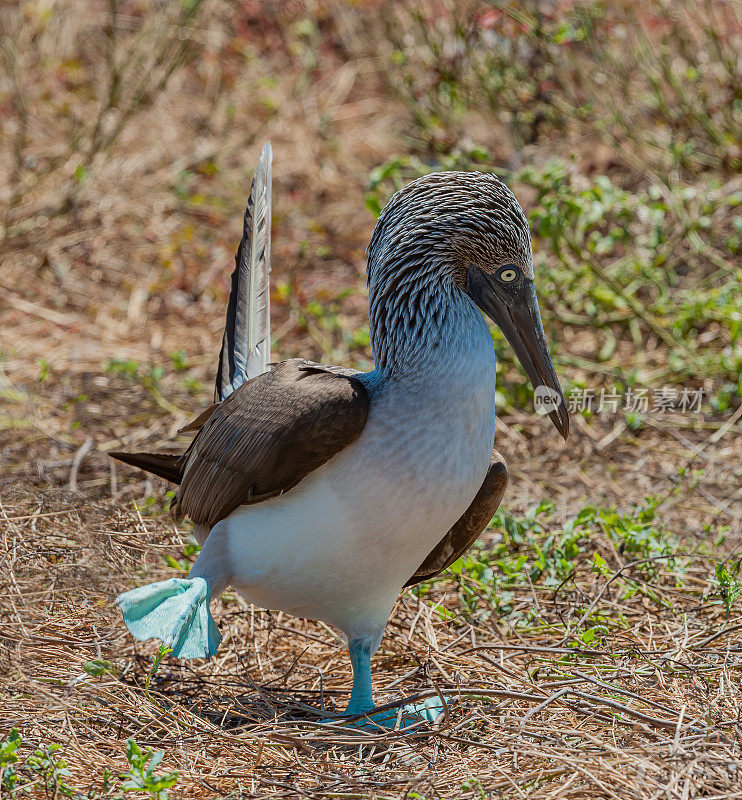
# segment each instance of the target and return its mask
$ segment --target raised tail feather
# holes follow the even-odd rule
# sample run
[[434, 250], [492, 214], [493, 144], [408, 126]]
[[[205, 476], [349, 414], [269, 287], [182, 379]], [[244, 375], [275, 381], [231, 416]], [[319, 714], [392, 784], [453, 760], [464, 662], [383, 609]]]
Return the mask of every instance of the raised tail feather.
[[[244, 217], [243, 234], [235, 258], [235, 268], [231, 277], [231, 287], [216, 380], [215, 403], [180, 432], [198, 431], [208, 419], [221, 401], [248, 380], [266, 371], [270, 356], [270, 265], [272, 170], [272, 146], [268, 141], [263, 148], [256, 168]], [[154, 453], [129, 453], [119, 451], [108, 453], [112, 457], [180, 485], [182, 477], [181, 455]]]
[[244, 218], [243, 235], [235, 258], [236, 264], [231, 277], [231, 289], [228, 304], [224, 334], [216, 380], [215, 401], [219, 402], [248, 380], [266, 371], [270, 356], [270, 286], [269, 282], [270, 262], [272, 176], [272, 146], [268, 141], [263, 147], [255, 172]]
[[175, 578], [133, 589], [118, 596], [115, 603], [121, 608], [126, 625], [134, 637], [141, 641], [157, 638], [170, 648], [175, 656], [182, 658], [210, 658], [216, 651], [222, 637], [209, 611], [211, 588], [203, 577], [191, 579]]

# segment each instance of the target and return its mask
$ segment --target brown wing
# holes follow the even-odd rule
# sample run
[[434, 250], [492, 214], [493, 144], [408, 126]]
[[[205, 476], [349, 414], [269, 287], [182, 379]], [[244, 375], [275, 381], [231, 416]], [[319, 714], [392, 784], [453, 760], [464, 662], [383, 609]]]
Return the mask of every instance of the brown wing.
[[278, 363], [275, 368], [243, 384], [213, 409], [181, 461], [183, 475], [174, 506], [177, 516], [188, 515], [194, 523], [213, 525], [241, 505], [259, 502], [287, 491], [349, 444], [360, 434], [368, 415], [369, 399], [363, 384], [355, 377], [341, 374], [310, 362], [296, 359]]
[[469, 507], [446, 535], [431, 552], [404, 586], [410, 586], [434, 577], [458, 559], [473, 543], [486, 527], [496, 512], [506, 488], [508, 480], [508, 471], [503, 456], [494, 449], [488, 472], [480, 489]]

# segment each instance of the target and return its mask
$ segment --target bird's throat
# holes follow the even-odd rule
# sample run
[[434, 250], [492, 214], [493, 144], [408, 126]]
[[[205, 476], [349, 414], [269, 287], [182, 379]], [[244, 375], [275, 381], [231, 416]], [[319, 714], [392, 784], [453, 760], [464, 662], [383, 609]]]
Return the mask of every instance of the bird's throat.
[[471, 358], [479, 360], [485, 355], [494, 361], [494, 351], [489, 331], [480, 311], [468, 297], [451, 281], [413, 282], [392, 296], [381, 294], [370, 298], [369, 313], [370, 334], [376, 367], [387, 375], [399, 376], [421, 371], [446, 372], [456, 369], [457, 362]]

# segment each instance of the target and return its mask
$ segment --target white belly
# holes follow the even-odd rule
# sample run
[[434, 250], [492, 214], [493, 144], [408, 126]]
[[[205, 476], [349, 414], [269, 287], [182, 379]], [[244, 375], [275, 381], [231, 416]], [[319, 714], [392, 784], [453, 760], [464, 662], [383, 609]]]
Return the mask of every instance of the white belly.
[[429, 375], [413, 386], [391, 383], [370, 390], [371, 408], [366, 426], [356, 441], [284, 495], [253, 505], [240, 507], [213, 529], [198, 560], [205, 563], [191, 574], [212, 574], [215, 567], [247, 600], [261, 606], [327, 622], [351, 636], [380, 636], [401, 587], [466, 509], [483, 482], [489, 463], [494, 437], [494, 355], [488, 331], [482, 322], [486, 340], [480, 339], [477, 355], [452, 372], [448, 365], [446, 375]]

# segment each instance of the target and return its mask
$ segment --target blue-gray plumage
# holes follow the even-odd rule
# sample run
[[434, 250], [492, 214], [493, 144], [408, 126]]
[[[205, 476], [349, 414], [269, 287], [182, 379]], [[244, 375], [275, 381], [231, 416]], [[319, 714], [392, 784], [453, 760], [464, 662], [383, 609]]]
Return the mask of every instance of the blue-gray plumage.
[[[392, 198], [377, 222], [368, 252], [369, 324], [376, 368], [367, 374], [295, 360], [280, 363], [264, 374], [249, 373], [247, 353], [261, 353], [256, 341], [269, 341], [266, 313], [255, 331], [255, 286], [267, 296], [267, 283], [254, 277], [268, 274], [269, 225], [247, 224], [258, 215], [269, 222], [270, 184], [255, 178], [235, 271], [214, 404], [189, 428], [199, 432], [183, 457], [117, 453], [116, 457], [181, 484], [174, 505], [177, 514], [190, 516], [203, 546], [187, 580], [173, 580], [130, 591], [117, 599], [131, 632], [140, 639], [157, 637], [171, 644], [177, 656], [212, 655], [219, 637], [208, 611], [209, 599], [231, 583], [249, 602], [328, 622], [346, 635], [355, 677], [347, 714], [372, 713], [370, 659], [380, 642], [391, 608], [401, 588], [436, 575], [469, 547], [496, 511], [508, 480], [504, 460], [493, 449], [495, 425], [495, 362], [493, 345], [482, 310], [502, 329], [534, 386], [543, 384], [558, 393], [561, 403], [550, 415], [561, 435], [568, 436], [568, 419], [559, 384], [549, 356], [535, 293], [530, 237], [525, 216], [510, 190], [492, 174], [455, 172], [430, 175], [409, 184]], [[415, 708], [406, 718], [426, 717], [425, 709]], [[376, 715], [372, 721], [388, 724], [394, 719]]]

